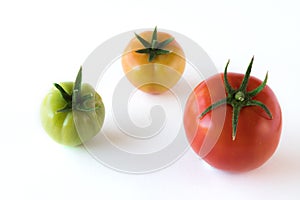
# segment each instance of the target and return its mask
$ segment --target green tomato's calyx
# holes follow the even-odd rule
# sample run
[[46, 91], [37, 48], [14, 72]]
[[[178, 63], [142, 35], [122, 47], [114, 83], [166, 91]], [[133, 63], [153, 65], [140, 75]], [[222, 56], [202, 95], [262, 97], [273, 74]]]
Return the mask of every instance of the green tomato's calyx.
[[68, 94], [59, 84], [55, 83], [54, 84], [54, 85], [60, 92], [63, 98], [66, 102], [66, 106], [61, 109], [57, 110], [57, 112], [70, 112], [73, 110], [82, 111], [84, 112], [93, 111], [99, 108], [94, 106], [89, 107], [88, 104], [89, 102], [92, 103], [94, 102], [94, 94], [91, 93], [87, 95], [83, 96], [81, 94], [82, 71], [82, 67], [80, 67], [80, 69], [77, 75], [74, 86], [72, 94]]
[[153, 32], [152, 37], [152, 38], [150, 43], [137, 34], [135, 32], [135, 35], [145, 48], [143, 49], [137, 50], [136, 53], [146, 54], [150, 54], [149, 55], [148, 61], [150, 62], [154, 60], [156, 56], [161, 55], [168, 54], [171, 52], [168, 50], [162, 49], [174, 40], [174, 38], [169, 38], [161, 42], [158, 42], [157, 37], [157, 28], [156, 26]]
[[253, 57], [248, 67], [242, 82], [239, 88], [235, 90], [231, 86], [228, 81], [227, 73], [227, 69], [230, 61], [227, 62], [224, 73], [224, 82], [227, 95], [227, 97], [221, 100], [214, 103], [207, 108], [201, 113], [200, 118], [204, 117], [207, 113], [216, 108], [222, 105], [227, 104], [231, 105], [233, 109], [232, 122], [232, 140], [235, 140], [239, 114], [241, 109], [244, 107], [249, 106], [258, 106], [262, 108], [268, 115], [270, 119], [272, 119], [272, 115], [270, 111], [262, 102], [255, 100], [251, 99], [263, 90], [266, 85], [268, 76], [268, 72], [266, 75], [264, 80], [261, 85], [260, 85], [255, 89], [251, 91], [246, 91], [254, 59], [254, 57]]

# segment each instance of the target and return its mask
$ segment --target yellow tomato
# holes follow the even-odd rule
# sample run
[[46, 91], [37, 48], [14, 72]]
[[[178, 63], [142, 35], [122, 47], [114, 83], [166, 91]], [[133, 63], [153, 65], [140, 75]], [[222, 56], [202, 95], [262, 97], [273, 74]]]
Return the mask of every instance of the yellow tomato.
[[143, 91], [152, 94], [159, 94], [165, 92], [176, 84], [184, 72], [185, 66], [185, 58], [183, 50], [181, 47], [170, 34], [163, 32], [157, 32], [156, 27], [154, 31], [146, 31], [141, 33], [131, 40], [125, 49], [122, 58], [122, 62], [123, 70], [129, 80], [134, 86]]

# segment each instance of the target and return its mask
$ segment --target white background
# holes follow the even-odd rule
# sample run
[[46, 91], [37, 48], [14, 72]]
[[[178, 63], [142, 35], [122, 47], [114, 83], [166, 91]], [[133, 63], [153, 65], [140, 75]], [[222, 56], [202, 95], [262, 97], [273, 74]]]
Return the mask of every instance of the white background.
[[[273, 1], [269, 0], [235, 1], [200, 0], [170, 1], [155, 0], [147, 1], [136, 0], [82, 1], [11, 1], [0, 1], [0, 55], [1, 77], [0, 120], [1, 124], [0, 157], [0, 199], [176, 199], [298, 199], [300, 195], [300, 153], [299, 149], [300, 135], [298, 128], [299, 99], [300, 35], [300, 22], [299, 4], [297, 0]], [[231, 60], [230, 71], [243, 72], [254, 54], [255, 60], [252, 75], [262, 78], [269, 70], [269, 84], [277, 96], [282, 108], [284, 122], [281, 141], [273, 157], [262, 167], [248, 173], [236, 174], [229, 174], [212, 169], [203, 162], [190, 150], [172, 166], [151, 174], [137, 175], [120, 173], [103, 166], [91, 157], [83, 147], [75, 148], [68, 148], [55, 143], [48, 137], [40, 125], [39, 116], [39, 107], [43, 97], [54, 82], [74, 80], [78, 68], [98, 45], [115, 35], [138, 28], [147, 28], [157, 26], [162, 28], [173, 30], [187, 36], [199, 44], [210, 56], [221, 73], [229, 57]]]

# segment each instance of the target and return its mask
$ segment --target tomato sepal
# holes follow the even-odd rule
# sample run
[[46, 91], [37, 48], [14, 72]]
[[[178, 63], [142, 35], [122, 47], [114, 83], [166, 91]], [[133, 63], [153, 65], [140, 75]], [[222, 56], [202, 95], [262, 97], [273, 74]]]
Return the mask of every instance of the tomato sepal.
[[99, 109], [99, 106], [89, 107], [87, 106], [88, 102], [93, 101], [94, 99], [94, 94], [90, 93], [86, 95], [82, 96], [81, 94], [82, 74], [82, 68], [81, 66], [77, 75], [72, 93], [73, 94], [68, 94], [63, 88], [63, 87], [56, 83], [54, 83], [54, 85], [59, 91], [65, 101], [66, 101], [66, 105], [62, 108], [56, 111], [59, 112], [70, 112], [73, 110], [85, 112], [96, 111], [94, 110]]
[[144, 49], [140, 49], [135, 51], [137, 53], [145, 54], [149, 54], [148, 61], [150, 62], [154, 60], [156, 56], [161, 55], [163, 55], [171, 53], [171, 51], [163, 49], [166, 46], [174, 40], [174, 38], [172, 37], [165, 40], [161, 42], [158, 42], [157, 37], [157, 28], [156, 26], [152, 34], [151, 42], [146, 41], [146, 40], [137, 34], [135, 32], [135, 35], [141, 44], [145, 47]]
[[266, 85], [268, 77], [268, 73], [267, 73], [263, 82], [256, 88], [249, 92], [246, 90], [248, 84], [253, 63], [254, 59], [254, 57], [252, 57], [252, 58], [244, 76], [244, 77], [240, 86], [238, 89], [233, 89], [229, 83], [227, 75], [227, 69], [229, 65], [230, 61], [229, 59], [227, 63], [224, 72], [224, 83], [227, 95], [227, 97], [220, 100], [212, 104], [208, 107], [200, 114], [199, 118], [201, 119], [208, 113], [214, 109], [222, 105], [226, 104], [231, 105], [233, 109], [232, 122], [232, 140], [236, 139], [237, 126], [240, 112], [243, 107], [252, 106], [258, 106], [260, 107], [266, 112], [270, 119], [273, 119], [272, 114], [269, 109], [266, 105], [259, 101], [251, 99], [254, 97], [263, 90]]

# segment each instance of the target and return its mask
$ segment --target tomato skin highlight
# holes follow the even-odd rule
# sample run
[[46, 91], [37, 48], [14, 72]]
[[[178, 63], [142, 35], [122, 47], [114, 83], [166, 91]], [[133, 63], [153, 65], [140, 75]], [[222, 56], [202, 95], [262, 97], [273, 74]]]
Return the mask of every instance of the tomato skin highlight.
[[[180, 45], [174, 40], [163, 49], [170, 51], [170, 53], [156, 56], [153, 61], [149, 61], [149, 56], [145, 54], [140, 54], [135, 51], [145, 48], [135, 36], [129, 43], [125, 49], [122, 58], [122, 64], [123, 70], [126, 75], [128, 80], [136, 87], [141, 90], [147, 93], [154, 94], [160, 94], [165, 92], [176, 84], [180, 78], [184, 71], [185, 67], [185, 60], [184, 53]], [[160, 42], [172, 37], [169, 33], [159, 32], [157, 34], [159, 42]], [[153, 31], [146, 31], [139, 34], [142, 38], [150, 42], [152, 35]]]
[[[55, 141], [61, 144], [69, 146], [77, 146], [90, 139], [96, 135], [101, 129], [104, 121], [105, 113], [105, 109], [101, 98], [99, 94], [88, 84], [82, 84], [81, 89], [82, 95], [91, 94], [95, 95], [95, 105], [100, 107], [94, 111], [88, 112], [77, 111], [63, 112], [56, 112], [65, 106], [66, 102], [63, 98], [60, 92], [54, 87], [51, 89], [42, 102], [40, 109], [40, 116], [42, 125], [45, 130], [50, 137]], [[64, 88], [64, 90], [70, 94], [73, 92], [74, 82], [64, 82], [59, 84]], [[76, 115], [76, 123], [80, 124], [81, 128], [85, 131], [79, 135], [76, 127], [74, 115]]]
[[[271, 120], [266, 113], [260, 107], [254, 106], [245, 107], [240, 111], [236, 134], [237, 136], [235, 140], [232, 140], [232, 106], [228, 105], [223, 105], [208, 113], [201, 119], [199, 117], [204, 110], [213, 103], [224, 98], [225, 90], [223, 74], [217, 74], [200, 83], [194, 90], [187, 101], [184, 116], [184, 125], [187, 137], [193, 150], [210, 165], [216, 168], [227, 171], [236, 172], [240, 172], [252, 170], [264, 164], [274, 153], [278, 145], [280, 138], [282, 126], [282, 117], [280, 105], [275, 95], [268, 85], [252, 99], [260, 101], [266, 105], [274, 116]], [[231, 86], [236, 89], [240, 86], [245, 74], [228, 73], [228, 80]], [[251, 91], [260, 85], [263, 81], [251, 76], [247, 87], [247, 91]], [[210, 146], [208, 150], [204, 150], [205, 154], [201, 153], [205, 144], [205, 138], [216, 138], [214, 144]]]

